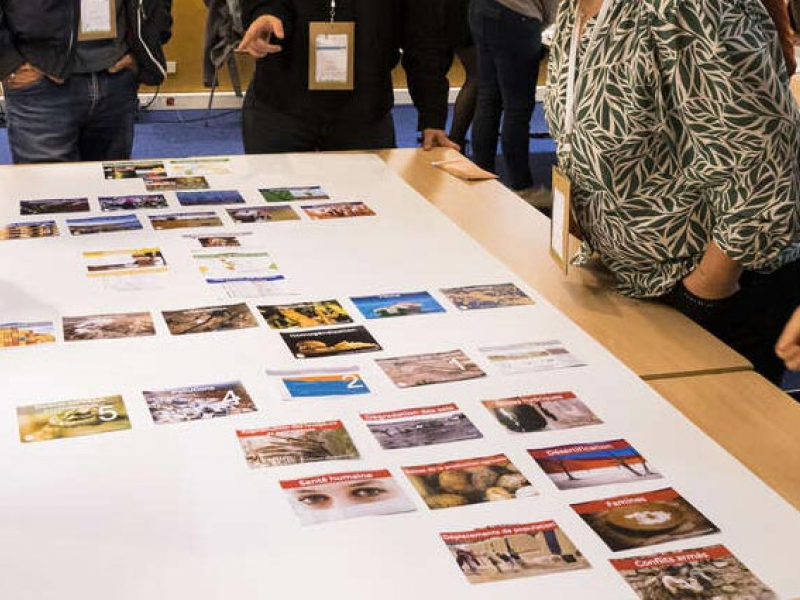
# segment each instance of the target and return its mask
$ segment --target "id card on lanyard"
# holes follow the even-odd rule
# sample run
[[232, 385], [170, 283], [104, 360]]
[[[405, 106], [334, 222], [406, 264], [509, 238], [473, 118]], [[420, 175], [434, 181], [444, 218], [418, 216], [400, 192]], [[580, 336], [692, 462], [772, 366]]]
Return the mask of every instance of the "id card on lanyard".
[[336, 22], [336, 0], [331, 0], [330, 22], [309, 22], [309, 90], [354, 90], [355, 22]]
[[[552, 210], [550, 252], [552, 257], [562, 270], [567, 273], [570, 260], [570, 230], [575, 230], [574, 223], [571, 227], [572, 215], [572, 181], [561, 168], [553, 167], [553, 206]], [[565, 111], [564, 135], [561, 142], [563, 146], [561, 156], [571, 161], [572, 142], [577, 116], [576, 89], [578, 56], [581, 39], [581, 18], [578, 1], [573, 29], [569, 59]], [[607, 19], [613, 0], [604, 0], [595, 24], [587, 47], [592, 47]]]
[[116, 0], [81, 0], [80, 7], [80, 22], [78, 36], [78, 42], [111, 39], [116, 39], [117, 33]]

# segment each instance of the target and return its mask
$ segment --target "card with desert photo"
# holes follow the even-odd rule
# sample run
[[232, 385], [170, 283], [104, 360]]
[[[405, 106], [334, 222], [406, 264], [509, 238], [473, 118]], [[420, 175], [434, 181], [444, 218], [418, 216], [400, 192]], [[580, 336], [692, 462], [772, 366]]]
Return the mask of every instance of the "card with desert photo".
[[304, 328], [353, 323], [352, 319], [342, 305], [334, 299], [320, 301], [304, 302], [280, 305], [266, 305], [256, 306], [259, 312], [271, 329], [281, 329]]
[[382, 347], [364, 326], [355, 326], [351, 327], [282, 333], [280, 334], [295, 358], [315, 358], [335, 356], [339, 355], [381, 351]]
[[156, 391], [143, 391], [142, 393], [155, 424], [160, 425], [213, 419], [250, 413], [258, 410], [243, 384], [239, 380], [216, 384], [200, 385]]
[[149, 312], [108, 314], [72, 317], [63, 317], [63, 324], [64, 338], [66, 342], [75, 341], [116, 339], [153, 336], [156, 334], [152, 316]]
[[413, 355], [375, 360], [378, 365], [394, 383], [397, 387], [404, 388], [468, 380], [483, 377], [487, 374], [461, 350]]
[[342, 202], [317, 205], [305, 205], [301, 206], [302, 210], [313, 220], [325, 220], [360, 217], [375, 216], [375, 212], [363, 202]]
[[19, 425], [20, 440], [24, 443], [47, 441], [58, 439], [87, 436], [130, 429], [131, 426], [122, 396], [112, 396], [53, 402], [17, 407], [17, 413]]
[[149, 195], [104, 196], [98, 199], [102, 211], [107, 212], [130, 210], [157, 209], [168, 208], [168, 204], [166, 198], [163, 194], [151, 194]]
[[237, 303], [239, 304], [202, 307], [170, 311], [161, 311], [171, 334], [180, 335], [206, 333], [237, 330], [258, 327], [258, 323], [246, 303]]
[[236, 434], [244, 452], [248, 465], [252, 468], [274, 467], [335, 460], [353, 460], [359, 458], [359, 454], [349, 434], [340, 420], [326, 422], [310, 423], [246, 430], [237, 430]]
[[14, 240], [55, 237], [59, 236], [59, 230], [55, 221], [51, 220], [42, 220], [40, 221], [20, 222], [8, 223], [0, 228], [0, 240]]
[[361, 418], [384, 450], [400, 449], [478, 439], [483, 437], [481, 433], [466, 415], [453, 403], [440, 405], [402, 409], [382, 412], [361, 414]]
[[460, 570], [471, 584], [485, 583], [585, 569], [592, 567], [585, 557], [554, 520], [549, 521], [491, 526], [478, 529], [440, 534]]
[[61, 213], [84, 212], [88, 212], [90, 209], [88, 198], [75, 198], [71, 199], [58, 199], [26, 200], [20, 201], [20, 215], [31, 215]]
[[476, 285], [441, 289], [442, 293], [458, 308], [465, 311], [470, 310], [490, 309], [517, 306], [534, 305], [534, 300], [512, 283], [498, 284]]

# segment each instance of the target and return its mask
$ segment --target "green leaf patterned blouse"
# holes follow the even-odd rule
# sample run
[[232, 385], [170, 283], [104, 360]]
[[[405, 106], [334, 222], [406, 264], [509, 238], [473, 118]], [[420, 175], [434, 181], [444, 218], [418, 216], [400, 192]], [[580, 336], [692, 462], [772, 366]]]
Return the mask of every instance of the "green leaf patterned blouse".
[[549, 67], [549, 92], [544, 106], [552, 135], [559, 145], [559, 162], [573, 182], [573, 206], [585, 240], [578, 263], [596, 255], [616, 276], [620, 293], [636, 297], [661, 296], [695, 268], [711, 240], [746, 269], [769, 271], [800, 257], [800, 113], [788, 87], [788, 78], [773, 23], [759, 0], [613, 0], [607, 18], [592, 40], [595, 19], [586, 26], [579, 49], [575, 100], [576, 116], [570, 151], [565, 145], [564, 120], [570, 47], [578, 0], [562, 0]]

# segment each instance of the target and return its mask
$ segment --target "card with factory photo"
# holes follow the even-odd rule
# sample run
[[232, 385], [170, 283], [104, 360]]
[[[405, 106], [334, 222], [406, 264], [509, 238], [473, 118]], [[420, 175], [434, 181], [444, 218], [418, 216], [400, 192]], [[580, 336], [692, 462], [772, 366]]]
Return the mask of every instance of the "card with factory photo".
[[316, 301], [277, 305], [261, 305], [256, 307], [270, 328], [280, 330], [284, 329], [317, 327], [329, 325], [338, 325], [352, 323], [352, 319], [342, 305], [335, 299]]
[[210, 187], [207, 180], [204, 176], [182, 177], [146, 176], [144, 180], [145, 187], [148, 192], [179, 191], [206, 190]]
[[453, 403], [434, 406], [401, 409], [390, 411], [360, 414], [361, 418], [384, 450], [400, 449], [478, 439], [483, 437], [481, 433], [464, 413]]
[[611, 563], [641, 600], [690, 600], [699, 599], [728, 600], [777, 600], [778, 596], [753, 573], [728, 549], [723, 544], [693, 549], [620, 559], [611, 559]]
[[136, 312], [134, 313], [125, 313], [67, 317], [63, 317], [63, 326], [64, 338], [66, 342], [75, 341], [116, 339], [153, 336], [156, 334], [152, 316], [149, 312]]
[[503, 454], [415, 466], [403, 467], [404, 472], [427, 506], [433, 510], [457, 507], [476, 504], [532, 497], [537, 495], [537, 491], [513, 463]]
[[241, 194], [236, 190], [210, 190], [208, 191], [193, 191], [177, 192], [177, 199], [182, 206], [192, 207], [193, 206], [207, 206], [233, 204], [243, 204], [245, 201]]
[[381, 351], [382, 347], [364, 326], [348, 327], [281, 333], [281, 336], [295, 358], [315, 358], [335, 356], [339, 355]]
[[131, 426], [122, 396], [121, 395], [50, 402], [18, 407], [17, 413], [21, 443], [48, 441], [57, 439], [87, 436], [130, 429]]
[[269, 203], [282, 203], [296, 201], [329, 200], [330, 196], [319, 186], [296, 186], [292, 187], [266, 188], [259, 190], [264, 200]]
[[333, 473], [290, 480], [281, 480], [280, 484], [295, 514], [303, 526], [356, 518], [389, 515], [411, 512], [416, 510], [415, 505], [388, 470]]
[[155, 424], [160, 425], [212, 419], [251, 413], [258, 410], [241, 381], [232, 381], [223, 383], [193, 386], [163, 390], [142, 392], [148, 408]]
[[375, 212], [362, 202], [342, 202], [317, 205], [305, 205], [301, 206], [302, 210], [313, 220], [325, 220], [371, 216], [375, 216]]
[[527, 433], [579, 428], [603, 423], [581, 399], [572, 391], [532, 394], [482, 401], [482, 403], [502, 426], [513, 433]]
[[161, 311], [170, 332], [174, 335], [181, 335], [227, 331], [258, 327], [258, 323], [246, 303], [201, 307], [169, 311]]
[[532, 449], [528, 452], [559, 490], [565, 490], [603, 485], [642, 482], [662, 477], [649, 462], [649, 461], [624, 439], [617, 439], [605, 441], [573, 444], [543, 448]]
[[19, 222], [9, 223], [0, 227], [0, 241], [54, 237], [59, 236], [59, 230], [55, 221], [51, 220], [40, 220], [42, 221]]
[[101, 210], [105, 212], [110, 212], [128, 210], [134, 210], [155, 209], [168, 208], [167, 198], [162, 194], [145, 194], [141, 195], [107, 196], [98, 198]]
[[571, 505], [573, 509], [599, 536], [613, 551], [627, 550], [717, 533], [721, 530], [671, 487], [659, 490], [602, 499]]
[[156, 230], [167, 230], [188, 228], [211, 227], [221, 227], [223, 224], [219, 216], [214, 211], [200, 211], [196, 212], [189, 212], [149, 215], [152, 227]]
[[32, 215], [62, 213], [84, 212], [88, 212], [90, 209], [88, 198], [74, 198], [70, 199], [56, 199], [26, 200], [20, 201], [20, 215]]
[[131, 231], [142, 230], [143, 228], [141, 223], [136, 215], [112, 215], [114, 216], [95, 217], [75, 219], [67, 219], [66, 223], [71, 235], [76, 236], [118, 232], [127, 232]]
[[351, 460], [359, 458], [359, 453], [341, 420], [322, 422], [298, 424], [235, 431], [244, 453], [247, 463], [251, 468], [266, 468], [336, 460]]
[[486, 583], [586, 569], [592, 567], [585, 557], [554, 520], [547, 521], [491, 526], [463, 531], [440, 533], [457, 566], [470, 584]]
[[376, 319], [446, 312], [443, 307], [426, 291], [419, 292], [384, 294], [379, 295], [352, 297], [351, 300], [366, 319]]
[[458, 308], [462, 310], [469, 310], [490, 309], [517, 306], [522, 306], [535, 304], [533, 299], [512, 283], [476, 285], [442, 289], [441, 292]]
[[24, 322], [0, 323], [0, 348], [16, 347], [36, 345], [56, 342], [56, 338], [54, 325], [52, 321], [43, 321], [39, 322]]
[[292, 401], [307, 399], [333, 399], [368, 395], [372, 392], [359, 366], [355, 365], [324, 368], [283, 370], [267, 369], [266, 373], [276, 385], [282, 400]]
[[133, 179], [151, 177], [162, 177], [166, 176], [166, 170], [163, 161], [140, 160], [132, 161], [106, 162], [102, 164], [105, 180], [116, 180]]
[[393, 382], [398, 388], [405, 388], [467, 380], [484, 377], [485, 373], [478, 365], [461, 350], [403, 356], [376, 360], [376, 363]]
[[287, 221], [295, 221], [300, 220], [300, 216], [289, 205], [281, 205], [277, 206], [257, 207], [251, 207], [231, 209], [227, 209], [227, 211], [233, 221], [240, 224], [254, 224]]

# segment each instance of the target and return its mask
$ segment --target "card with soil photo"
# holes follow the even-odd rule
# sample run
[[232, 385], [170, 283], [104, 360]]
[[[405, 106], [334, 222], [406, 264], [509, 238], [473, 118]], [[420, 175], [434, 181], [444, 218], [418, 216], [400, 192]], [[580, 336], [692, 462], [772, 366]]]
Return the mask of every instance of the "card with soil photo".
[[445, 312], [442, 306], [427, 292], [423, 292], [388, 294], [370, 296], [354, 297], [350, 299], [366, 319], [375, 319]]
[[257, 408], [241, 382], [234, 381], [225, 383], [202, 385], [158, 391], [142, 391], [155, 425], [168, 424], [211, 419], [231, 416], [255, 412]]
[[32, 200], [25, 200], [20, 202], [20, 215], [31, 215], [60, 213], [87, 212], [90, 210], [88, 198], [77, 198], [73, 199], [54, 199]]
[[481, 401], [483, 405], [488, 409], [501, 425], [509, 431], [517, 433], [526, 433], [567, 429], [596, 425], [603, 423], [572, 391], [525, 395], [501, 399]]
[[313, 358], [334, 356], [338, 355], [381, 351], [382, 347], [363, 326], [355, 326], [343, 328], [316, 330], [297, 332], [281, 333], [282, 338], [292, 353], [297, 358]]
[[671, 487], [659, 490], [630, 495], [620, 496], [571, 505], [573, 509], [600, 537], [613, 551], [627, 550], [684, 539], [693, 538], [720, 532], [716, 526]]
[[621, 559], [614, 559], [610, 561], [642, 600], [704, 599], [725, 600], [777, 600], [778, 596], [761, 581], [723, 545]]
[[528, 450], [530, 455], [560, 490], [565, 490], [603, 485], [646, 481], [663, 477], [648, 464], [647, 460], [624, 439], [616, 440], [568, 445]]
[[499, 284], [479, 285], [441, 289], [441, 292], [458, 308], [462, 310], [469, 310], [490, 309], [515, 306], [533, 305], [535, 301], [512, 283]]
[[460, 411], [456, 404], [445, 404], [443, 405], [405, 409], [387, 412], [360, 414], [362, 418], [383, 449], [389, 450], [431, 445], [482, 438], [483, 436], [464, 413]]
[[245, 302], [240, 304], [203, 307], [171, 311], [162, 311], [162, 314], [171, 334], [176, 335], [206, 333], [235, 330], [258, 327], [256, 319]]
[[332, 398], [368, 395], [371, 391], [358, 366], [345, 366], [326, 369], [308, 369], [281, 371], [275, 370], [266, 370], [267, 375], [271, 377], [277, 385], [282, 399], [289, 400]]
[[475, 584], [572, 571], [590, 568], [590, 564], [556, 522], [552, 521], [492, 526], [467, 531], [442, 533], [441, 536], [457, 565], [469, 582]]
[[302, 210], [313, 220], [328, 220], [333, 219], [375, 216], [375, 212], [362, 202], [342, 202], [311, 206], [307, 205], [301, 206]]
[[47, 441], [57, 439], [79, 437], [130, 429], [130, 423], [122, 396], [113, 396], [54, 402], [20, 407], [17, 408], [20, 439], [24, 443]]
[[284, 329], [316, 327], [328, 325], [336, 325], [352, 323], [352, 319], [336, 299], [320, 301], [295, 303], [283, 305], [265, 305], [256, 307], [271, 329]]
[[70, 232], [74, 236], [78, 236], [105, 233], [133, 231], [143, 229], [142, 225], [136, 215], [126, 215], [122, 216], [117, 216], [97, 217], [74, 219], [67, 219], [66, 223]]
[[326, 200], [331, 198], [320, 186], [294, 186], [296, 187], [272, 188], [260, 189], [259, 191], [266, 202], [273, 203], [277, 203], [307, 200]]
[[349, 434], [341, 421], [323, 422], [292, 425], [259, 429], [237, 430], [236, 434], [244, 452], [248, 465], [252, 468], [274, 467], [335, 460], [359, 459], [359, 454]]
[[55, 237], [59, 235], [58, 227], [55, 221], [51, 220], [46, 220], [42, 221], [37, 221], [9, 223], [4, 226], [0, 227], [0, 240], [10, 240]]
[[289, 206], [262, 207], [252, 207], [232, 209], [227, 209], [228, 214], [234, 222], [244, 224], [251, 224], [300, 220], [300, 216]]
[[130, 161], [110, 162], [102, 164], [105, 180], [119, 180], [152, 177], [163, 177], [167, 175], [163, 161], [155, 161], [143, 160], [141, 161]]
[[430, 509], [439, 509], [537, 496], [537, 492], [527, 479], [504, 454], [403, 468], [404, 472]]
[[56, 342], [55, 330], [53, 322], [28, 322], [6, 323], [0, 324], [0, 348], [7, 347], [15, 347], [36, 345]]
[[569, 352], [560, 340], [550, 340], [539, 342], [526, 342], [499, 346], [478, 348], [488, 361], [504, 375], [517, 375], [575, 367], [586, 366], [583, 361]]
[[63, 317], [64, 340], [68, 342], [72, 341], [118, 339], [124, 338], [154, 336], [156, 333], [151, 313], [147, 312], [127, 313], [96, 315], [72, 317]]
[[280, 484], [296, 515], [303, 525], [309, 525], [355, 518], [396, 514], [415, 511], [416, 507], [388, 470], [378, 470], [327, 474], [292, 480], [281, 480]]
[[148, 192], [179, 191], [205, 190], [210, 188], [207, 180], [204, 176], [180, 177], [145, 176], [144, 181], [145, 187]]
[[154, 230], [168, 230], [186, 228], [211, 227], [221, 227], [223, 224], [219, 216], [214, 211], [205, 211], [201, 212], [192, 212], [152, 215], [148, 215]]
[[168, 208], [168, 204], [165, 196], [161, 194], [154, 194], [152, 195], [138, 195], [118, 196], [100, 197], [98, 200], [102, 211], [107, 212], [130, 210], [155, 209]]
[[213, 191], [183, 192], [177, 192], [177, 199], [182, 206], [208, 206], [230, 204], [242, 204], [246, 201], [237, 190], [215, 190]]
[[486, 376], [485, 372], [461, 350], [414, 355], [375, 360], [378, 365], [395, 384], [398, 388], [404, 388], [474, 379]]

